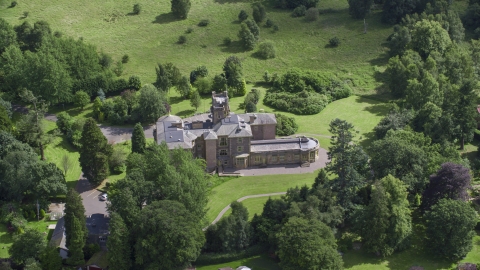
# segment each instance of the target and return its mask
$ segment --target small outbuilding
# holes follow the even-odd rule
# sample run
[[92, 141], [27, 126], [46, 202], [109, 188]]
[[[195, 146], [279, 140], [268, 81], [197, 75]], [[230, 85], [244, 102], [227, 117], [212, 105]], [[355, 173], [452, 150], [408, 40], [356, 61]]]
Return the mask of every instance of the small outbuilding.
[[61, 217], [57, 222], [49, 244], [49, 245], [59, 249], [60, 256], [63, 260], [64, 259], [68, 258], [68, 250], [66, 247], [65, 223], [65, 218]]

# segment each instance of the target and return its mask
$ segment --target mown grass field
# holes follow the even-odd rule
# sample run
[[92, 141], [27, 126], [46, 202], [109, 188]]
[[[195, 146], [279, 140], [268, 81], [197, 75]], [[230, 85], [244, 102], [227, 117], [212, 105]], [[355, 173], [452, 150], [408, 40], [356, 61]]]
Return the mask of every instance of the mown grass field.
[[[62, 160], [63, 156], [67, 155], [71, 163], [71, 167], [68, 171], [65, 177], [67, 184], [67, 188], [74, 188], [81, 174], [81, 169], [79, 161], [79, 153], [67, 140], [66, 135], [60, 135], [54, 137], [52, 142], [45, 147], [45, 153], [46, 161], [54, 163], [59, 168], [63, 171]], [[51, 133], [56, 127], [56, 123], [52, 121], [46, 120], [44, 122], [46, 126], [46, 131]]]
[[[208, 222], [211, 223], [222, 209], [233, 201], [238, 199], [244, 196], [269, 193], [284, 192], [289, 188], [297, 186], [312, 185], [318, 172], [301, 174], [278, 175], [250, 176], [234, 178], [212, 189], [207, 206], [208, 210], [206, 217]], [[260, 201], [255, 201], [249, 206], [256, 211], [262, 207], [264, 202]]]
[[[20, 1], [16, 7], [8, 8], [11, 0], [0, 0], [0, 15], [15, 26], [26, 20], [32, 23], [38, 20], [46, 20], [54, 31], [61, 31], [66, 37], [81, 38], [86, 42], [97, 46], [99, 50], [110, 54], [118, 61], [124, 54], [128, 54], [131, 60], [124, 67], [124, 76], [139, 75], [143, 82], [152, 82], [155, 77], [155, 66], [157, 62], [171, 62], [180, 68], [183, 74], [187, 74], [197, 66], [206, 65], [211, 75], [219, 73], [226, 58], [232, 54], [236, 55], [243, 60], [244, 73], [246, 80], [252, 82], [261, 81], [264, 71], [281, 74], [287, 69], [293, 67], [331, 72], [350, 82], [354, 89], [359, 93], [373, 93], [374, 89], [380, 85], [376, 78], [377, 72], [382, 71], [387, 60], [383, 43], [392, 31], [392, 26], [380, 23], [381, 12], [377, 10], [367, 17], [368, 33], [363, 34], [363, 21], [353, 19], [348, 15], [348, 1], [328, 0], [320, 1], [318, 7], [322, 13], [316, 22], [306, 22], [304, 18], [291, 18], [291, 11], [273, 8], [268, 1], [263, 2], [267, 7], [267, 16], [278, 25], [280, 31], [274, 32], [260, 23], [260, 42], [270, 40], [274, 42], [277, 50], [277, 57], [269, 60], [262, 60], [254, 57], [254, 51], [246, 51], [240, 47], [237, 36], [240, 27], [237, 17], [242, 8], [251, 15], [252, 11], [250, 1], [238, 0], [193, 0], [188, 19], [177, 21], [170, 12], [170, 1], [140, 0], [98, 0], [84, 1], [50, 0], [39, 1], [31, 0]], [[336, 36], [342, 43], [336, 48], [327, 47], [328, 40]], [[141, 3], [142, 11], [140, 15], [131, 15], [134, 3]], [[182, 45], [176, 43], [180, 35], [186, 35], [188, 42]], [[209, 19], [210, 23], [207, 27], [196, 26], [201, 19]], [[225, 37], [230, 37], [233, 41], [229, 47], [222, 45]], [[190, 26], [194, 31], [189, 34], [184, 33]], [[29, 12], [28, 18], [24, 18], [23, 12]]]

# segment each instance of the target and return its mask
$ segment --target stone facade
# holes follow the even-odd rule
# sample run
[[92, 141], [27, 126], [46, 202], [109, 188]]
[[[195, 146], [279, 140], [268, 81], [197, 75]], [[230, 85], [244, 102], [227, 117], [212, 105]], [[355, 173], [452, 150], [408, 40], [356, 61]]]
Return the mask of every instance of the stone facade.
[[208, 171], [217, 168], [236, 168], [240, 169], [252, 166], [261, 166], [285, 164], [301, 164], [307, 162], [315, 162], [318, 158], [319, 143], [316, 139], [303, 137], [284, 139], [275, 139], [276, 119], [274, 114], [264, 113], [235, 114], [230, 112], [227, 92], [217, 94], [213, 91], [212, 98], [211, 114], [194, 116], [183, 120], [176, 116], [164, 116], [157, 120], [155, 135], [155, 139], [157, 143], [165, 142], [171, 150], [178, 147], [192, 151], [194, 157], [205, 159]]

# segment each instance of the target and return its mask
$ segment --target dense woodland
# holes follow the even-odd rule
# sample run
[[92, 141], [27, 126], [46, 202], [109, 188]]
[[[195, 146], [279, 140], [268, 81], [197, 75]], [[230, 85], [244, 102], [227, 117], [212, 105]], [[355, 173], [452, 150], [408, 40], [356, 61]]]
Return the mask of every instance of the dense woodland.
[[[226, 58], [220, 74], [211, 74], [201, 62], [190, 72], [182, 71], [170, 62], [157, 63], [155, 69], [156, 81], [142, 83], [138, 76], [123, 77], [123, 64], [128, 63], [128, 55], [117, 61], [93, 45], [64, 36], [50, 27], [48, 21], [26, 22], [13, 26], [0, 17], [0, 222], [7, 225], [15, 240], [9, 251], [14, 267], [21, 269], [59, 269], [83, 265], [99, 247], [86, 244], [85, 210], [80, 196], [74, 189], [67, 190], [65, 176], [70, 166], [66, 159], [61, 168], [45, 160], [44, 150], [54, 137], [62, 134], [78, 153], [83, 175], [95, 186], [101, 185], [112, 171], [126, 172], [126, 177], [108, 185], [108, 210], [110, 214], [110, 233], [107, 244], [109, 269], [183, 269], [188, 266], [221, 263], [260, 254], [271, 254], [283, 269], [344, 269], [342, 253], [352, 249], [353, 242], [362, 244], [362, 249], [381, 258], [410, 249], [414, 238], [423, 242], [434, 260], [458, 262], [472, 250], [472, 238], [480, 227], [478, 212], [480, 207], [471, 199], [479, 194], [472, 186], [473, 178], [480, 169], [480, 158], [461, 156], [460, 151], [480, 133], [477, 129], [480, 65], [480, 2], [472, 0], [461, 14], [452, 9], [452, 2], [441, 0], [349, 0], [349, 14], [356, 19], [364, 19], [374, 9], [382, 9], [382, 23], [395, 26], [386, 41], [389, 61], [380, 79], [388, 92], [390, 111], [375, 128], [371, 143], [364, 148], [356, 136], [355, 126], [346, 119], [335, 119], [328, 124], [331, 135], [327, 166], [319, 171], [313, 185], [288, 189], [286, 196], [266, 201], [262, 212], [249, 221], [248, 209], [241, 203], [233, 201], [231, 214], [210, 226], [206, 217], [208, 197], [215, 178], [205, 173], [205, 162], [180, 149], [170, 151], [165, 144], [147, 144], [141, 123], [149, 124], [171, 111], [169, 91], [177, 91], [181, 99], [189, 99], [196, 113], [201, 106], [201, 96], [208, 96], [213, 91], [228, 91], [230, 97], [245, 97], [241, 107], [247, 112], [256, 112], [260, 101], [274, 109], [296, 115], [319, 114], [329, 103], [355, 94], [351, 83], [331, 73], [292, 67], [281, 74], [265, 73], [260, 84], [268, 89], [264, 97], [257, 88], [247, 93], [247, 80], [244, 75], [242, 59], [234, 55]], [[293, 16], [315, 21], [319, 15], [318, 0], [276, 0], [253, 4], [251, 17], [244, 9], [238, 15], [238, 41], [246, 52], [258, 48], [254, 55], [260, 59], [276, 58], [275, 44], [270, 41], [259, 42], [263, 27], [281, 31], [265, 14], [269, 8], [290, 10]], [[47, 246], [44, 237], [38, 231], [26, 228], [27, 221], [44, 217], [48, 202], [59, 198], [66, 199], [65, 222], [69, 259], [62, 261], [55, 249]], [[135, 123], [128, 157], [113, 148], [96, 123], [119, 125]], [[66, 112], [57, 113], [57, 130], [46, 133], [44, 117], [49, 108], [72, 105], [82, 110], [91, 103], [93, 108], [91, 117], [73, 117]], [[276, 110], [278, 136], [294, 135], [298, 129], [295, 117], [279, 114]], [[185, 20], [193, 3], [188, 0], [172, 0], [171, 13], [178, 20]], [[22, 114], [14, 113], [11, 105], [20, 103], [29, 108]], [[342, 46], [340, 40], [333, 36], [328, 47]], [[141, 14], [141, 4], [135, 4], [132, 15]], [[210, 22], [204, 19], [198, 25], [205, 28]], [[179, 36], [179, 45], [187, 41], [186, 36]], [[224, 39], [225, 46], [233, 40]]]

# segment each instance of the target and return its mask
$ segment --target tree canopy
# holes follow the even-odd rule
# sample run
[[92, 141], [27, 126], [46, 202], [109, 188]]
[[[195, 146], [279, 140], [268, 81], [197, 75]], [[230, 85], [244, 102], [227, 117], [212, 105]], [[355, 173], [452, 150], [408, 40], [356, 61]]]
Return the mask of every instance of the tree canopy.
[[150, 269], [169, 270], [187, 266], [191, 262], [196, 260], [205, 241], [201, 226], [192, 212], [188, 211], [183, 204], [176, 201], [165, 200], [153, 202], [145, 207], [141, 212], [135, 227], [136, 242], [135, 247], [135, 255], [136, 263], [146, 269]]
[[343, 261], [336, 249], [337, 247], [333, 233], [331, 229], [320, 221], [314, 220], [308, 220], [296, 217], [291, 217], [285, 224], [277, 235], [278, 247], [278, 255], [281, 261], [282, 269], [343, 269]]

